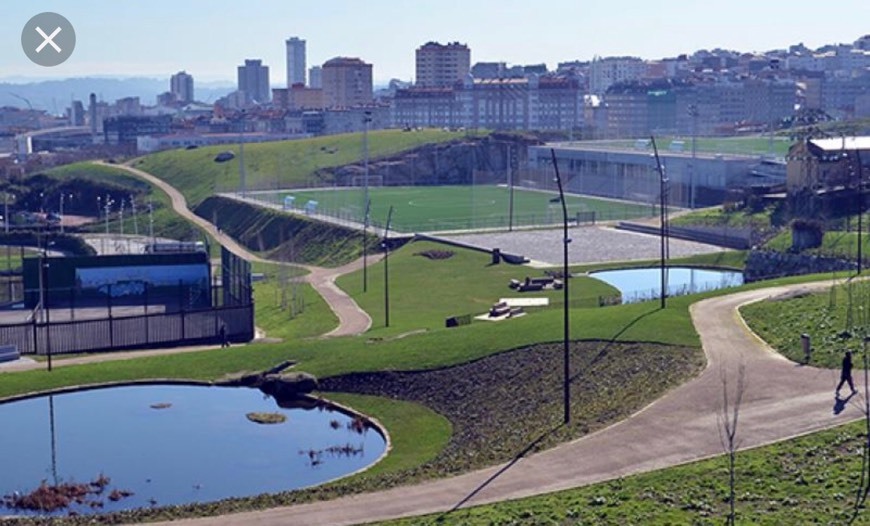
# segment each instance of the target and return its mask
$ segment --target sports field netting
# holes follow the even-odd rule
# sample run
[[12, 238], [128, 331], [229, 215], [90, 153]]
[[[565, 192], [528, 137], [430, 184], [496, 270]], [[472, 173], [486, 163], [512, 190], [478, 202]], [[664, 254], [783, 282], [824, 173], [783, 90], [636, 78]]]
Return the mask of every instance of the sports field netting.
[[[458, 230], [561, 224], [562, 213], [558, 195], [554, 192], [513, 188], [513, 214], [511, 218], [511, 190], [505, 185], [467, 185], [463, 186], [413, 186], [397, 187], [369, 186], [368, 195], [371, 203], [370, 224], [375, 227], [383, 227], [389, 206], [394, 206], [392, 229], [401, 232], [430, 232]], [[361, 223], [364, 221], [365, 189], [357, 187], [332, 188], [252, 193], [248, 196], [288, 210]], [[585, 223], [655, 216], [659, 211], [652, 205], [602, 199], [569, 194], [565, 197], [570, 220]]]

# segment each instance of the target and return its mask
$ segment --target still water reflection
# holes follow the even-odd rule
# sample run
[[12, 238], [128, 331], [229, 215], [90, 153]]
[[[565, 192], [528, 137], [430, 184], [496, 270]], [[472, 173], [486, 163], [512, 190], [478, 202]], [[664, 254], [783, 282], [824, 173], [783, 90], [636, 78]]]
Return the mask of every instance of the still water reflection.
[[[91, 485], [93, 491], [80, 503], [54, 513], [91, 513], [142, 507], [218, 500], [223, 498], [289, 490], [314, 485], [348, 474], [375, 462], [385, 450], [385, 439], [373, 429], [361, 430], [347, 414], [320, 409], [282, 408], [255, 389], [167, 385], [151, 385], [97, 389], [35, 398], [0, 405], [0, 474], [0, 497], [28, 494], [44, 480], [49, 484], [97, 482], [102, 474], [110, 483], [98, 494], [99, 484]], [[245, 417], [248, 412], [282, 413], [288, 419], [280, 424], [257, 424]], [[0, 515], [34, 515], [33, 511], [14, 509], [0, 503]], [[113, 490], [132, 492], [129, 496], [111, 500]]]

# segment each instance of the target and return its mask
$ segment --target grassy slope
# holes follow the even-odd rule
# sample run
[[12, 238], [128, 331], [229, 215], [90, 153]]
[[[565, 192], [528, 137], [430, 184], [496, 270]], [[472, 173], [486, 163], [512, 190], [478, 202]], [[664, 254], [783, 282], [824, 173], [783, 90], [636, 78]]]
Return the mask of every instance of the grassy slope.
[[[581, 488], [461, 510], [438, 516], [418, 517], [382, 523], [391, 525], [434, 524], [479, 526], [502, 525], [545, 525], [568, 524], [599, 525], [628, 524], [677, 524], [718, 525], [724, 523], [728, 512], [728, 470], [725, 456], [709, 460], [633, 476]], [[736, 468], [736, 512], [738, 524], [778, 525], [789, 524], [846, 524], [851, 515], [861, 467], [862, 423], [857, 423], [738, 454]], [[862, 509], [855, 524], [868, 524], [867, 510]]]
[[297, 298], [297, 308], [295, 316], [292, 306], [294, 292], [293, 275], [300, 275], [299, 268], [283, 268], [277, 265], [257, 263], [252, 270], [264, 273], [264, 280], [254, 283], [255, 324], [266, 331], [266, 335], [271, 338], [280, 338], [293, 341], [302, 338], [318, 336], [326, 333], [338, 326], [338, 319], [320, 295], [308, 283], [299, 283], [295, 286]]
[[[243, 147], [248, 188], [264, 189], [282, 187], [307, 186], [312, 173], [321, 168], [339, 166], [359, 161], [363, 158], [362, 133], [327, 136], [301, 140], [248, 144]], [[136, 161], [136, 166], [166, 180], [184, 194], [192, 208], [218, 189], [236, 189], [239, 184], [239, 158], [223, 163], [215, 163], [214, 158], [221, 151], [232, 150], [238, 153], [238, 145], [222, 145], [188, 150], [172, 150], [147, 156]], [[464, 133], [429, 130], [406, 132], [398, 130], [377, 130], [368, 133], [370, 158], [374, 159], [417, 147], [423, 144], [462, 138]]]
[[742, 307], [741, 312], [750, 327], [773, 347], [793, 361], [802, 362], [804, 358], [799, 335], [806, 333], [811, 337], [813, 351], [811, 365], [832, 368], [840, 367], [843, 350], [848, 349], [855, 351], [861, 349], [861, 341], [870, 326], [870, 282], [860, 281], [849, 285], [839, 286], [827, 291], [789, 299], [759, 302]]
[[[857, 254], [858, 240], [858, 235], [856, 231], [849, 232], [839, 231], [829, 231], [824, 233], [822, 246], [816, 249], [805, 250], [804, 253], [814, 253], [851, 259], [855, 258]], [[780, 251], [788, 251], [792, 245], [792, 234], [790, 229], [785, 229], [779, 234], [767, 243], [766, 247], [772, 249]], [[870, 256], [870, 236], [863, 232], [861, 242], [863, 256], [866, 257]]]
[[[123, 189], [125, 193], [137, 194], [138, 226], [140, 234], [147, 235], [150, 229], [147, 205], [149, 199], [154, 207], [152, 215], [154, 236], [188, 240], [201, 240], [203, 235], [202, 231], [176, 214], [172, 209], [169, 197], [161, 190], [119, 168], [85, 162], [49, 169], [44, 174], [61, 180], [75, 178], [88, 179]], [[109, 226], [110, 232], [116, 233], [120, 231], [117, 204], [110, 217]], [[83, 230], [99, 233], [105, 232], [105, 222], [97, 221]], [[133, 233], [134, 225], [130, 215], [130, 208], [126, 205], [125, 233]], [[213, 238], [205, 234], [213, 248], [213, 255], [219, 255], [219, 248]], [[94, 202], [92, 211], [87, 212], [97, 217], [98, 202]]]

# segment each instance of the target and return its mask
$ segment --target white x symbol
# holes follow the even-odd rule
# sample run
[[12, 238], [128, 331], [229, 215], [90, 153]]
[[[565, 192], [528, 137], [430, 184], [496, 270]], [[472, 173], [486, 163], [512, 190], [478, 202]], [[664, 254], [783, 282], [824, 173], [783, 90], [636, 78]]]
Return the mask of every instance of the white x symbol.
[[34, 29], [45, 39], [36, 49], [37, 53], [41, 52], [44, 47], [49, 44], [54, 48], [56, 52], [60, 53], [61, 49], [52, 39], [61, 31], [62, 27], [57, 27], [51, 35], [46, 35], [44, 31], [38, 26]]

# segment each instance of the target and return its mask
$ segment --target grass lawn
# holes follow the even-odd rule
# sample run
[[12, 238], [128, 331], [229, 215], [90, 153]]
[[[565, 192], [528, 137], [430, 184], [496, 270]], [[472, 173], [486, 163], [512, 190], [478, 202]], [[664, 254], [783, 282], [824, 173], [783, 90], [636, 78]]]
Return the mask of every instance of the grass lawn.
[[[393, 526], [434, 524], [480, 526], [503, 525], [553, 525], [566, 524], [599, 525], [632, 524], [691, 525], [719, 525], [725, 523], [729, 504], [727, 460], [724, 456], [668, 469], [631, 476], [581, 488], [428, 516], [378, 523]], [[861, 466], [861, 447], [864, 441], [863, 423], [856, 423], [737, 454], [736, 464], [736, 524], [770, 525], [823, 524], [847, 524], [852, 514]], [[855, 524], [867, 524], [870, 518], [866, 509], [861, 509]]]
[[[804, 253], [818, 254], [833, 257], [839, 257], [849, 259], [857, 258], [858, 234], [855, 230], [850, 232], [840, 231], [828, 231], [824, 233], [821, 247], [813, 249], [806, 249]], [[790, 229], [785, 229], [766, 244], [766, 248], [781, 251], [788, 251], [792, 245], [792, 233]], [[861, 238], [862, 253], [864, 258], [870, 257], [870, 234], [863, 232]]]
[[[247, 186], [250, 190], [315, 185], [311, 177], [317, 169], [339, 166], [359, 161], [363, 158], [363, 133], [352, 133], [297, 140], [251, 144], [244, 145], [244, 154]], [[149, 155], [135, 161], [135, 166], [164, 179], [184, 194], [191, 209], [217, 191], [235, 191], [239, 185], [239, 158], [223, 163], [217, 163], [213, 160], [218, 153], [229, 150], [239, 153], [239, 144], [203, 147], [191, 150], [172, 150]], [[465, 137], [465, 133], [431, 129], [406, 133], [400, 130], [376, 130], [368, 133], [370, 158], [375, 159], [411, 149], [426, 143], [442, 142]], [[323, 181], [317, 180], [316, 186], [323, 186]]]
[[263, 273], [265, 279], [254, 283], [255, 321], [256, 325], [265, 330], [268, 338], [279, 338], [289, 341], [318, 336], [326, 333], [338, 326], [338, 319], [323, 298], [308, 284], [301, 281], [304, 270], [298, 267], [285, 267], [260, 263], [255, 263], [252, 271]]
[[[384, 262], [369, 266], [367, 274], [367, 292], [363, 292], [363, 270], [340, 277], [336, 282], [372, 317], [373, 325], [368, 334], [374, 337], [381, 337], [414, 330], [443, 328], [447, 317], [469, 314], [483, 314], [502, 297], [547, 297], [553, 305], [561, 304], [564, 292], [555, 290], [519, 293], [507, 287], [510, 279], [523, 280], [525, 276], [540, 277], [544, 272], [507, 264], [491, 265], [491, 256], [481, 252], [447, 246], [433, 242], [417, 241], [408, 244], [389, 256], [390, 327], [385, 329], [384, 276]], [[598, 280], [579, 275], [569, 283], [570, 298], [574, 306], [598, 306], [598, 297], [619, 295], [616, 289]], [[446, 259], [430, 259], [420, 254], [432, 251], [450, 251], [454, 255]], [[518, 319], [494, 324], [507, 325], [515, 323]]]
[[771, 217], [772, 209], [768, 209], [758, 213], [753, 213], [745, 209], [727, 212], [721, 207], [698, 210], [684, 214], [669, 220], [672, 226], [712, 226], [741, 228], [750, 227], [757, 229], [771, 229]]
[[[504, 186], [490, 185], [470, 186], [455, 186], [369, 187], [369, 197], [371, 201], [370, 220], [372, 225], [381, 228], [385, 225], [389, 207], [394, 206], [392, 229], [401, 232], [418, 232], [507, 227], [510, 222], [510, 189]], [[294, 197], [293, 207], [301, 212], [309, 201], [317, 201], [317, 213], [363, 223], [365, 207], [365, 192], [363, 188], [343, 188], [337, 189], [319, 189], [258, 193], [251, 196], [270, 203], [283, 203], [286, 196]], [[558, 194], [515, 188], [513, 203], [513, 224], [518, 226], [561, 223], [562, 212], [560, 203], [550, 201]], [[594, 211], [598, 220], [630, 219], [649, 216], [655, 213], [650, 206], [574, 195], [567, 195], [566, 199], [569, 217], [575, 217], [577, 213]]]
[[870, 281], [856, 281], [849, 285], [836, 286], [827, 291], [784, 299], [763, 301], [741, 307], [741, 313], [750, 327], [774, 348], [795, 362], [804, 362], [800, 336], [805, 333], [811, 337], [813, 351], [811, 365], [821, 367], [840, 368], [843, 350], [849, 349], [856, 351], [861, 350], [863, 336], [870, 334]]

